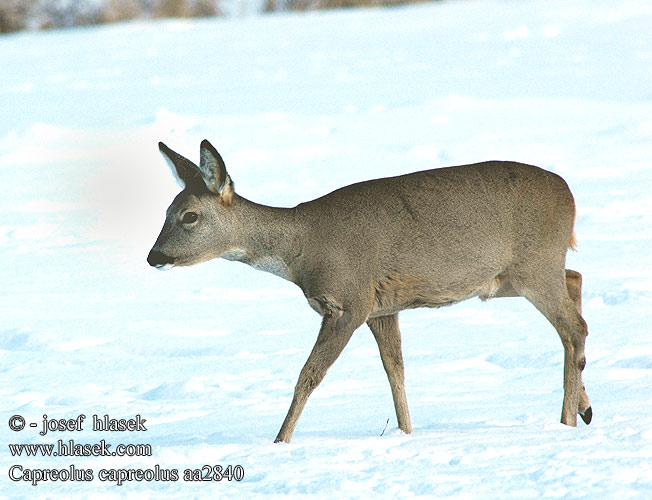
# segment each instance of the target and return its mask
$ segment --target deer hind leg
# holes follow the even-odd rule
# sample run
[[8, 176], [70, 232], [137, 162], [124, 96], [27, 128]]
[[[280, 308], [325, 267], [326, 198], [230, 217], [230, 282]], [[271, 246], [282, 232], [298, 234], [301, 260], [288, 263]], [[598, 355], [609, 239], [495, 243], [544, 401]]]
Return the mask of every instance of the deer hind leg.
[[323, 379], [327, 371], [339, 356], [354, 332], [364, 321], [364, 316], [339, 309], [324, 307], [322, 324], [315, 344], [304, 366], [301, 371], [296, 385], [292, 402], [285, 419], [274, 442], [290, 442], [295, 428], [302, 411], [310, 395]]
[[[580, 315], [582, 311], [581, 297], [582, 281], [582, 275], [577, 271], [566, 269], [565, 274], [566, 284], [569, 295]], [[592, 416], [592, 410], [588, 396], [585, 390], [584, 384], [582, 382], [578, 409], [578, 413], [587, 425], [591, 422]]]
[[556, 329], [564, 347], [564, 404], [562, 408], [561, 422], [570, 425], [576, 425], [577, 419], [574, 413], [570, 415], [573, 407], [588, 426], [593, 415], [590, 403], [582, 382], [582, 371], [587, 362], [584, 356], [584, 340], [588, 333], [582, 314], [582, 275], [571, 269], [565, 269], [565, 294], [563, 288], [558, 285], [541, 286], [545, 283], [553, 283], [557, 280], [546, 279], [540, 282], [533, 280], [533, 284], [520, 282], [516, 279], [517, 286], [507, 276], [503, 276], [495, 297], [525, 297], [537, 307]]
[[[561, 422], [567, 425], [576, 426], [577, 416], [580, 409], [582, 388], [581, 372], [584, 368], [586, 363], [584, 353], [585, 338], [588, 333], [587, 326], [578, 309], [575, 302], [571, 299], [566, 282], [565, 276], [559, 276], [553, 271], [541, 271], [541, 269], [550, 269], [553, 265], [539, 268], [539, 273], [524, 273], [518, 277], [513, 277], [512, 284], [519, 294], [527, 298], [549, 321], [556, 328], [564, 348], [564, 395], [561, 418]], [[527, 275], [527, 280], [521, 277]]]
[[382, 362], [388, 378], [392, 393], [397, 418], [398, 426], [404, 433], [408, 434], [412, 432], [411, 422], [407, 402], [404, 381], [404, 368], [401, 345], [401, 336], [398, 324], [398, 313], [386, 316], [368, 319], [367, 324], [372, 332], [378, 345]]

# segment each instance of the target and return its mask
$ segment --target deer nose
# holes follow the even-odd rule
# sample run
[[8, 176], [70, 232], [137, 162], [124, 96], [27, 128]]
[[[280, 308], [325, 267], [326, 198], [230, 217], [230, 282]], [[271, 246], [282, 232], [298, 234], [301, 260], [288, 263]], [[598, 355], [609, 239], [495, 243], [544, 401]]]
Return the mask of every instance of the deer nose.
[[147, 262], [154, 267], [161, 267], [174, 262], [174, 258], [171, 257], [159, 251], [151, 250], [147, 258]]

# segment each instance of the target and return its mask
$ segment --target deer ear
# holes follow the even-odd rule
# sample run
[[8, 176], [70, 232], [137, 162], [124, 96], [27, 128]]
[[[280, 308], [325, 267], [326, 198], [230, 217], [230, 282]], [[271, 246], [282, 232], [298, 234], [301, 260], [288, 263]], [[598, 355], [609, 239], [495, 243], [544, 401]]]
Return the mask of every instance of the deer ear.
[[159, 149], [170, 168], [177, 182], [184, 188], [190, 184], [195, 184], [203, 181], [198, 167], [191, 161], [172, 150], [163, 143], [159, 141]]
[[207, 188], [214, 193], [220, 196], [221, 202], [226, 206], [230, 205], [233, 194], [233, 183], [227, 172], [223, 159], [217, 151], [208, 140], [203, 140], [200, 147], [200, 161], [199, 170]]

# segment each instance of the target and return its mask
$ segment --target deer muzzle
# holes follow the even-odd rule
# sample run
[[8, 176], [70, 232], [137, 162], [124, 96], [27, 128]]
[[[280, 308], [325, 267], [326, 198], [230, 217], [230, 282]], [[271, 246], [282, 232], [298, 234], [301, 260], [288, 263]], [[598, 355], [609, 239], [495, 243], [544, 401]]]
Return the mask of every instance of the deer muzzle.
[[158, 269], [162, 270], [166, 270], [172, 268], [174, 264], [175, 259], [167, 255], [162, 252], [155, 250], [151, 250], [147, 258], [147, 262], [152, 266]]

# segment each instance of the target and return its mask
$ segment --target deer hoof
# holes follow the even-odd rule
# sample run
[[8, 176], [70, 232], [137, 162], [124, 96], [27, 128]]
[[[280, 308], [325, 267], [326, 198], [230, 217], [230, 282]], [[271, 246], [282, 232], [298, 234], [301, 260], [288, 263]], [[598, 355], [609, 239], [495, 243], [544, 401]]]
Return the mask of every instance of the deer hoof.
[[590, 405], [583, 413], [579, 413], [579, 414], [586, 425], [590, 424], [590, 423], [592, 419], [592, 409]]

